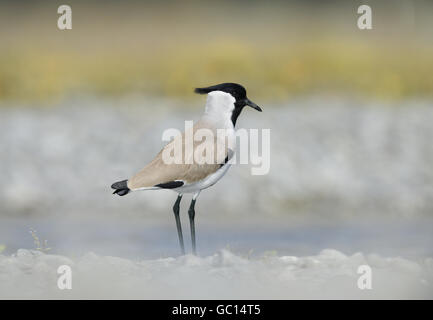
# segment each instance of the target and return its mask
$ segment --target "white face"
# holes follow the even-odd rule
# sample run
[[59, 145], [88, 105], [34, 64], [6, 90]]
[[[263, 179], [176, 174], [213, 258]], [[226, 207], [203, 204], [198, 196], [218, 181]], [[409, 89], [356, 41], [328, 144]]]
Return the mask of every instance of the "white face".
[[206, 108], [206, 112], [208, 113], [231, 114], [235, 107], [234, 104], [236, 101], [234, 97], [230, 94], [222, 91], [214, 91], [209, 93], [207, 97]]

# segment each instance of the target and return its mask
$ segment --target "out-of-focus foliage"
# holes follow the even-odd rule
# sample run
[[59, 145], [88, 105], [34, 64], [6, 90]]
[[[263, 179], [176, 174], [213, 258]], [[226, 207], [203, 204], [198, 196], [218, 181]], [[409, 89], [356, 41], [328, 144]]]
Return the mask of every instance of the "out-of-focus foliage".
[[9, 99], [44, 101], [58, 98], [68, 94], [120, 95], [138, 92], [147, 95], [172, 96], [188, 98], [194, 86], [206, 85], [227, 81], [244, 83], [257, 97], [282, 100], [294, 95], [322, 92], [341, 93], [354, 93], [383, 98], [396, 98], [432, 95], [433, 89], [433, 50], [431, 38], [432, 23], [426, 18], [433, 7], [423, 2], [396, 2], [391, 5], [373, 6], [373, 30], [361, 31], [356, 26], [356, 3], [323, 7], [314, 1], [305, 5], [281, 2], [266, 4], [258, 2], [234, 4], [230, 3], [208, 4], [201, 2], [172, 3], [166, 4], [133, 2], [124, 4], [72, 1], [73, 27], [72, 31], [58, 31], [57, 26], [57, 6], [47, 3], [37, 6], [15, 5], [11, 2], [2, 5], [0, 28], [0, 100]]

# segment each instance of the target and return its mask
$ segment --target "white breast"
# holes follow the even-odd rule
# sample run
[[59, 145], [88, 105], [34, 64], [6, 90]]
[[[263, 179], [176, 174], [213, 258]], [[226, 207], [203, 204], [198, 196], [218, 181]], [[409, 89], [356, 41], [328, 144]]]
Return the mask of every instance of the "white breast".
[[205, 189], [213, 185], [223, 177], [226, 173], [232, 164], [228, 163], [227, 163], [219, 169], [212, 174], [208, 176], [204, 179], [191, 184], [185, 185], [181, 187], [172, 190], [182, 194], [185, 193], [196, 193], [201, 190]]

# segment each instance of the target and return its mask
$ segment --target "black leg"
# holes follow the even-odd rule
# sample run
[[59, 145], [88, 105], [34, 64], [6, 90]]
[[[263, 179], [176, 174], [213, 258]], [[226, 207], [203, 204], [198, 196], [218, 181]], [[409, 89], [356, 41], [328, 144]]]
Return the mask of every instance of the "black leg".
[[192, 247], [193, 254], [196, 255], [196, 248], [195, 229], [195, 225], [194, 221], [195, 215], [195, 204], [196, 200], [194, 198], [191, 202], [188, 212], [189, 216], [190, 226], [191, 235]]
[[183, 195], [179, 194], [173, 207], [174, 214], [175, 216], [177, 231], [180, 245], [181, 249], [181, 253], [184, 255], [185, 253], [183, 237], [182, 232], [181, 223], [179, 215], [179, 208], [182, 197], [182, 196]]

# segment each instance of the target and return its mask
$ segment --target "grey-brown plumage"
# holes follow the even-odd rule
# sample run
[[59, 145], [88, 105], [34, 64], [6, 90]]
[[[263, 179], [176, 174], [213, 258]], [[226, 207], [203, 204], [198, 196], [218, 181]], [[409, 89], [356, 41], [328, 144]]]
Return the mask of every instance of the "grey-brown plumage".
[[[155, 187], [154, 186], [172, 181], [182, 181], [186, 184], [190, 184], [204, 179], [219, 169], [224, 162], [227, 156], [228, 143], [224, 144], [224, 140], [219, 142], [216, 136], [216, 129], [210, 124], [205, 121], [201, 120], [194, 125], [190, 132], [182, 134], [175, 138], [162, 149], [153, 160], [135, 175], [127, 181], [127, 187], [132, 190]], [[189, 149], [187, 143], [191, 143], [185, 138], [186, 134], [194, 134], [200, 129], [211, 130], [216, 138], [211, 141], [191, 141], [193, 146]], [[197, 151], [195, 158], [194, 155], [198, 147], [203, 148], [202, 156], [206, 158], [206, 143], [212, 143], [211, 150], [224, 150], [219, 154], [215, 153], [213, 159], [212, 164], [199, 164], [202, 159], [196, 159], [201, 157]], [[172, 163], [170, 164], [165, 163], [163, 156], [164, 150], [170, 150], [173, 156], [179, 156], [183, 160], [181, 164]], [[173, 153], [180, 150], [173, 147], [177, 143], [182, 146], [181, 150], [182, 156]]]
[[193, 254], [195, 254], [195, 227], [194, 223], [196, 199], [201, 191], [211, 186], [221, 179], [230, 167], [236, 138], [234, 126], [241, 111], [247, 105], [261, 112], [261, 108], [247, 98], [245, 88], [235, 83], [225, 83], [205, 88], [197, 88], [195, 92], [208, 95], [204, 114], [194, 126], [176, 137], [162, 149], [150, 163], [129, 179], [114, 183], [111, 187], [116, 190], [112, 193], [123, 196], [133, 191], [159, 189], [172, 189], [179, 194], [173, 208], [179, 240], [182, 252], [185, 253], [179, 213], [179, 205], [184, 193], [192, 193], [193, 197], [188, 212], [190, 223]]

